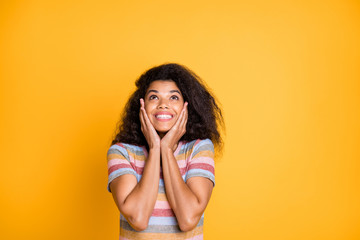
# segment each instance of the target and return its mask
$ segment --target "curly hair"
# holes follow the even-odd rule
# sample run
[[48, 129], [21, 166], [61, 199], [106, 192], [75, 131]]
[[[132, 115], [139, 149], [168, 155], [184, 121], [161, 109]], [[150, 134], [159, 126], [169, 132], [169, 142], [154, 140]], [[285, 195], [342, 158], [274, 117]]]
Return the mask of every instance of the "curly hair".
[[180, 140], [188, 142], [197, 139], [211, 139], [216, 149], [221, 152], [223, 143], [220, 131], [220, 127], [224, 130], [224, 122], [221, 110], [217, 102], [201, 79], [193, 72], [184, 66], [173, 63], [161, 65], [150, 69], [141, 75], [138, 79], [135, 84], [137, 88], [131, 96], [125, 106], [116, 130], [116, 135], [111, 144], [121, 142], [141, 146], [147, 146], [147, 142], [141, 130], [141, 125], [139, 117], [140, 105], [140, 98], [144, 97], [149, 86], [153, 81], [160, 80], [173, 80], [182, 93], [184, 100], [188, 102], [188, 119], [186, 127], [186, 132]]

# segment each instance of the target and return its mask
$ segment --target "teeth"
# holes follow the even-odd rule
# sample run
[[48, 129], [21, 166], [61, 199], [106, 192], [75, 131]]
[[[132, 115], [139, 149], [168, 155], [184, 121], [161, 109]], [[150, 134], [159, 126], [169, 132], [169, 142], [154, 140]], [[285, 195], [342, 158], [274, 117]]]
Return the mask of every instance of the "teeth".
[[173, 117], [170, 115], [157, 115], [156, 118], [161, 119], [169, 119]]

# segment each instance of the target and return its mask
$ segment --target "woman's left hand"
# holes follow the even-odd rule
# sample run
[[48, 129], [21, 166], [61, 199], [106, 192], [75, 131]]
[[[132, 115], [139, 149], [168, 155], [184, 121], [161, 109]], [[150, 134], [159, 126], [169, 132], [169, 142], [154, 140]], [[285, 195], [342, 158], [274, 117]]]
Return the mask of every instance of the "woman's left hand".
[[166, 134], [161, 140], [161, 150], [166, 149], [172, 149], [174, 152], [176, 148], [179, 141], [186, 131], [186, 127], [188, 116], [187, 106], [188, 104], [186, 101], [182, 110], [179, 117], [174, 125]]

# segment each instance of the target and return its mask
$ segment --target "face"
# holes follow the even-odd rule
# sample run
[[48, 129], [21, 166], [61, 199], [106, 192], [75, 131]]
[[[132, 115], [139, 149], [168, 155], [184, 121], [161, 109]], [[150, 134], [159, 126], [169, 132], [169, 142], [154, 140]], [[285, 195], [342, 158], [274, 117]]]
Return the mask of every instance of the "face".
[[150, 121], [161, 137], [165, 135], [166, 132], [170, 130], [175, 123], [179, 116], [184, 105], [184, 100], [182, 95], [180, 91], [174, 81], [168, 80], [157, 80], [152, 82], [147, 90], [146, 94], [144, 98], [144, 106]]

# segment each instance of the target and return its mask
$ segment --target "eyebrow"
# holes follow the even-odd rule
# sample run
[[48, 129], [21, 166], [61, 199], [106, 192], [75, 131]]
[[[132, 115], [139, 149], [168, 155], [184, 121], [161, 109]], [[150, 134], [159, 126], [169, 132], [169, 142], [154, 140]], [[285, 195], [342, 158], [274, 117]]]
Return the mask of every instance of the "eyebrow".
[[[171, 90], [168, 92], [173, 93], [175, 92], [181, 95], [180, 91], [176, 90]], [[150, 92], [159, 93], [157, 90], [147, 90], [149, 91], [145, 94], [149, 94]]]

